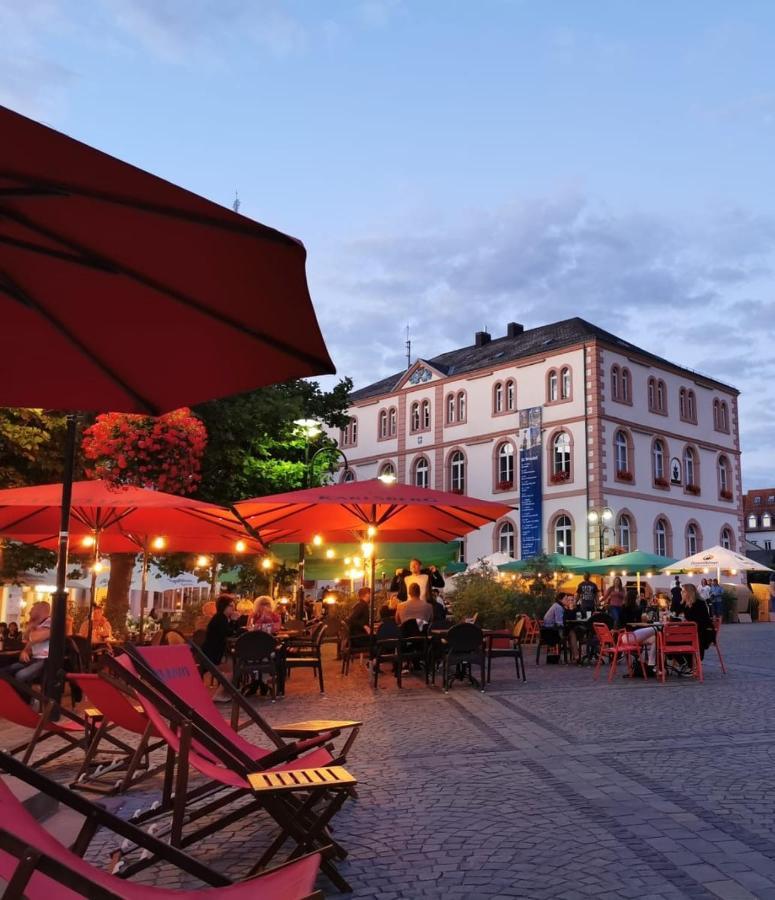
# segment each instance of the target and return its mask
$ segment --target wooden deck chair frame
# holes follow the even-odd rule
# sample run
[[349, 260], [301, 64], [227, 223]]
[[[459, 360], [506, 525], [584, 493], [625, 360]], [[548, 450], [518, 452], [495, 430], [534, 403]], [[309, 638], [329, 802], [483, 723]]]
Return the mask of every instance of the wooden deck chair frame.
[[[120, 818], [75, 792], [43, 775], [0, 750], [0, 770], [22, 781], [61, 804], [84, 816], [84, 822], [73, 844], [68, 848], [63, 847], [63, 855], [71, 853], [82, 858], [88, 850], [92, 840], [100, 829], [106, 829], [138, 848], [151, 859], [172, 865], [211, 887], [223, 889], [223, 897], [228, 897], [228, 888], [235, 884], [233, 880], [147, 832], [131, 822]], [[13, 832], [0, 829], [0, 850], [17, 858], [19, 862], [3, 894], [4, 900], [21, 900], [33, 874], [40, 872], [74, 891], [94, 900], [118, 900], [122, 895], [102, 887], [76, 871], [62, 859], [57, 859], [24, 842]], [[299, 862], [318, 855], [314, 852], [267, 871], [264, 876], [272, 875]], [[318, 891], [306, 895], [305, 900], [322, 900], [322, 893]], [[251, 886], [259, 899], [261, 880], [259, 876]], [[122, 879], [127, 877], [128, 869], [115, 876], [118, 890]], [[181, 897], [189, 896], [189, 892], [181, 891]]]

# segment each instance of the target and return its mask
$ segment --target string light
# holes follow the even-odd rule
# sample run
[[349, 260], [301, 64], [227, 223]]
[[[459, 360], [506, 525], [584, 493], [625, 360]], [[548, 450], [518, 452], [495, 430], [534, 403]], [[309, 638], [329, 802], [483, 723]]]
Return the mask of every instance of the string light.
[[197, 557], [196, 564], [197, 568], [203, 568], [209, 566], [210, 562], [209, 556], [201, 555]]
[[267, 557], [265, 557], [261, 562], [261, 567], [265, 570], [269, 570], [272, 566], [272, 560]]
[[369, 525], [367, 529], [367, 534], [369, 538], [373, 538], [377, 533], [377, 528], [373, 525]]
[[331, 559], [335, 558], [335, 551], [331, 548], [330, 548], [326, 550], [326, 558]]
[[321, 546], [323, 543], [323, 539], [321, 535], [317, 534], [313, 536], [312, 540], [312, 544], [315, 546]]
[[248, 548], [244, 540], [238, 540], [235, 545], [235, 549], [236, 553], [243, 553]]
[[83, 538], [81, 542], [82, 546], [87, 547], [91, 547], [95, 546], [96, 542], [96, 537], [92, 535], [88, 535]]
[[160, 550], [164, 549], [166, 545], [166, 538], [159, 536], [152, 541], [152, 545], [153, 549]]

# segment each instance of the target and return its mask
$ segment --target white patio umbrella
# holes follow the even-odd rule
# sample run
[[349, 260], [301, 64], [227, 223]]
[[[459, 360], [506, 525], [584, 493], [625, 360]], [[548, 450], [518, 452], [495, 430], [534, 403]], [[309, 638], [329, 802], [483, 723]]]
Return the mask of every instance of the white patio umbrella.
[[744, 555], [717, 545], [677, 561], [663, 568], [662, 571], [668, 574], [675, 572], [696, 570], [698, 572], [711, 569], [716, 569], [716, 577], [720, 582], [722, 570], [734, 574], [741, 571], [771, 571], [769, 568]]

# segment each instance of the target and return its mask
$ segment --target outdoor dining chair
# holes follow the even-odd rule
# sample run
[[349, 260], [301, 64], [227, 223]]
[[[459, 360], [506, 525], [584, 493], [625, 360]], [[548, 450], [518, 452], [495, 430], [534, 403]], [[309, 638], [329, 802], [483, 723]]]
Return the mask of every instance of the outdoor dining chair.
[[522, 677], [522, 682], [526, 681], [525, 665], [522, 650], [522, 643], [526, 624], [528, 620], [527, 616], [521, 615], [517, 618], [511, 631], [496, 632], [488, 632], [485, 636], [487, 664], [487, 682], [491, 682], [492, 659], [507, 658], [513, 658], [515, 662], [516, 674], [517, 678]]
[[236, 688], [244, 693], [256, 679], [260, 681], [263, 675], [268, 675], [272, 702], [276, 700], [279, 684], [279, 692], [282, 693], [282, 660], [278, 658], [279, 650], [277, 641], [272, 635], [261, 631], [243, 633], [235, 642], [233, 661], [233, 682]]
[[397, 637], [385, 638], [374, 641], [373, 662], [373, 688], [378, 688], [381, 665], [386, 664], [392, 666], [397, 685], [401, 689], [403, 682], [403, 677], [406, 667], [421, 667], [426, 663], [427, 649], [427, 638], [420, 630], [416, 620], [411, 619], [401, 625]]
[[[483, 630], [473, 623], [464, 622], [451, 627], [441, 641], [441, 651], [442, 687], [446, 694], [455, 679], [461, 680], [468, 679], [473, 685], [478, 686], [481, 692], [485, 692], [486, 682], [486, 663]], [[479, 665], [481, 676], [479, 682], [474, 678], [472, 672], [472, 665]], [[435, 666], [430, 674], [435, 685]]]
[[721, 651], [719, 641], [722, 621], [721, 617], [714, 616], [713, 619], [714, 634], [712, 644], [715, 648], [717, 653], [722, 673], [726, 674], [727, 672]]
[[[548, 662], [549, 655], [558, 657], [555, 661], [559, 661], [561, 656], [566, 664], [568, 660], [568, 646], [564, 635], [561, 629], [552, 627], [545, 627], [542, 625], [539, 629], [538, 638], [536, 642], [536, 653], [535, 662], [537, 666], [540, 662], [540, 656], [542, 647], [546, 648], [545, 653]], [[550, 655], [550, 650], [554, 651]]]
[[284, 672], [284, 678], [289, 678], [292, 670], [298, 668], [311, 668], [318, 678], [320, 693], [324, 693], [324, 685], [322, 655], [322, 644], [325, 637], [326, 627], [325, 623], [320, 623], [313, 630], [308, 640], [298, 639], [300, 640], [290, 639], [286, 645]]
[[[72, 847], [67, 848], [35, 818], [13, 794], [4, 780], [0, 777], [0, 877], [7, 885], [3, 894], [7, 899], [47, 900], [83, 897], [95, 900], [169, 900], [201, 897], [228, 900], [308, 900], [323, 897], [313, 889], [320, 863], [320, 854], [313, 853], [239, 883], [123, 819], [0, 752], [0, 769], [26, 783], [84, 817], [84, 823]], [[83, 859], [97, 831], [111, 833], [149, 857], [178, 870], [208, 886], [203, 890], [179, 890], [129, 882], [120, 874], [113, 874]]]
[[681, 622], [677, 623], [666, 623], [662, 629], [661, 638], [658, 644], [658, 671], [660, 679], [664, 683], [667, 672], [667, 658], [673, 656], [689, 657], [691, 661], [691, 675], [701, 682], [704, 680], [697, 624], [693, 622]]

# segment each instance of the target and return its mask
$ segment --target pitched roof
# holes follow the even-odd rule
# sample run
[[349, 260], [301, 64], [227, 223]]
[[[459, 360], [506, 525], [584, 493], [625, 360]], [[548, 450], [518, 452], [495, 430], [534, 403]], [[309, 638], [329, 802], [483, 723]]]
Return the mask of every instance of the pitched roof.
[[[534, 355], [558, 350], [585, 340], [597, 339], [624, 353], [633, 352], [662, 366], [685, 373], [693, 379], [699, 378], [713, 385], [735, 393], [739, 393], [735, 388], [676, 364], [636, 346], [597, 326], [579, 317], [573, 318], [527, 330], [513, 337], [494, 338], [482, 346], [471, 345], [422, 360], [446, 376], [454, 376], [505, 363]], [[351, 402], [357, 402], [395, 392], [400, 380], [407, 374], [404, 370], [352, 392], [350, 396]]]

